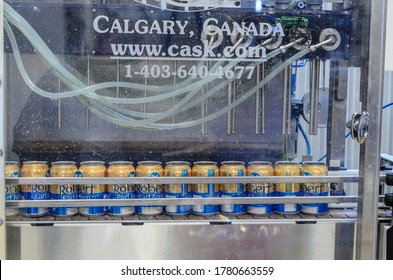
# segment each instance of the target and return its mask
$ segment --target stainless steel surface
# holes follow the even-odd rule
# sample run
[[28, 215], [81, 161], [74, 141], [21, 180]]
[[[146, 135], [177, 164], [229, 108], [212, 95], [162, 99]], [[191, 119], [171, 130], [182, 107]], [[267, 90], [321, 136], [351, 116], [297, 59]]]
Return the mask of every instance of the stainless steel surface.
[[[1, 153], [0, 158], [0, 220], [3, 221], [5, 220], [5, 175], [3, 171], [5, 168], [5, 158], [2, 151], [6, 151], [6, 119], [5, 121], [6, 113], [6, 101], [4, 87], [4, 82], [5, 78], [4, 71], [4, 54], [3, 13], [3, 0], [0, 3], [0, 149]], [[0, 260], [6, 259], [5, 250], [1, 249], [6, 247], [6, 226], [2, 223], [0, 226]]]
[[[348, 79], [348, 62], [344, 61], [342, 62], [331, 62], [330, 71], [330, 77], [329, 82], [330, 86], [329, 90], [330, 92], [328, 121], [329, 125], [327, 131], [327, 164], [332, 160], [340, 160], [340, 167], [344, 167], [345, 159], [345, 134], [346, 130], [345, 126], [346, 120], [347, 95]], [[340, 185], [339, 190], [342, 194], [342, 185]]]
[[[203, 221], [191, 224], [165, 222], [123, 225], [119, 223], [112, 223], [108, 222], [103, 225], [99, 223], [83, 224], [55, 224], [51, 226], [33, 226], [26, 224], [10, 224], [7, 230], [8, 259], [158, 259], [262, 259], [352, 259], [355, 224], [352, 220], [345, 222], [335, 222], [297, 223], [293, 221], [286, 224], [258, 221], [234, 224], [211, 224]], [[341, 246], [336, 246], [339, 239]], [[289, 237], [296, 236], [296, 240]]]
[[367, 95], [362, 102], [362, 111], [368, 112], [370, 116], [370, 127], [367, 141], [361, 146], [359, 171], [360, 171], [358, 219], [356, 235], [356, 259], [376, 259], [377, 247], [377, 224], [378, 196], [380, 156], [382, 112], [384, 67], [385, 26], [386, 19], [387, 1], [383, 0], [379, 1], [368, 1], [361, 1], [360, 7], [363, 11], [370, 19], [370, 30], [367, 30], [369, 34], [364, 38], [369, 44], [369, 48], [366, 52], [368, 60], [363, 69], [363, 77], [368, 77], [367, 84], [367, 88], [360, 89]]
[[310, 107], [309, 130], [309, 134], [312, 135], [317, 135], [318, 133], [318, 122], [319, 100], [319, 90], [320, 68], [320, 60], [310, 60], [310, 95], [309, 93], [310, 101]]
[[357, 202], [358, 198], [355, 196], [334, 196], [330, 197], [253, 197], [213, 198], [172, 198], [138, 199], [112, 199], [108, 200], [104, 199], [55, 200], [21, 200], [7, 201], [6, 203], [7, 207], [13, 208], [30, 207], [34, 206], [41, 207], [47, 207], [78, 206], [82, 207], [87, 206], [114, 206], [119, 205], [126, 206], [147, 205], [145, 206], [158, 205], [188, 205], [211, 204], [251, 204], [264, 203], [268, 204], [289, 203], [324, 203], [333, 202], [337, 203], [348, 202]]
[[391, 226], [390, 222], [379, 222], [378, 225], [378, 249], [377, 258], [380, 260], [386, 260], [387, 246], [387, 231]]

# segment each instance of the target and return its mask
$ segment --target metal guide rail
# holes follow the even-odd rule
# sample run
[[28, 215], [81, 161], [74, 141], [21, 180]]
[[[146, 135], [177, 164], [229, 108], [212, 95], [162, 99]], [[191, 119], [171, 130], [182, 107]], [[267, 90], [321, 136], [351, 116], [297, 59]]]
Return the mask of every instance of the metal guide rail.
[[[141, 205], [148, 206], [177, 205], [222, 204], [252, 204], [263, 203], [267, 204], [290, 203], [329, 203], [335, 207], [326, 215], [313, 215], [305, 214], [289, 215], [273, 214], [260, 216], [247, 214], [241, 215], [223, 215], [203, 216], [191, 214], [185, 216], [157, 215], [149, 216], [139, 215], [127, 216], [120, 218], [108, 215], [93, 217], [86, 217], [79, 215], [67, 218], [46, 216], [41, 218], [27, 218], [22, 216], [8, 217], [6, 222], [45, 222], [49, 221], [62, 222], [104, 222], [113, 221], [121, 223], [125, 221], [135, 223], [161, 221], [202, 221], [214, 222], [223, 220], [230, 223], [234, 220], [249, 220], [262, 219], [268, 221], [274, 219], [281, 219], [290, 221], [305, 220], [309, 221], [325, 219], [356, 219], [357, 196], [328, 196], [322, 197], [311, 196], [307, 197], [236, 197], [174, 198], [115, 199], [98, 199], [48, 200], [20, 200], [6, 201], [6, 207], [11, 208], [34, 207], [57, 207], [72, 206], [76, 207], [97, 206], [137, 206]], [[352, 172], [340, 173], [332, 172], [331, 176], [272, 176], [260, 177], [250, 176], [228, 177], [121, 177], [59, 178], [52, 177], [44, 178], [6, 178], [6, 184], [44, 184], [48, 185], [59, 184], [162, 184], [185, 184], [212, 183], [216, 184], [229, 183], [241, 183], [245, 184], [258, 183], [355, 183], [359, 181], [358, 175]], [[385, 179], [385, 174], [381, 172], [380, 179], [382, 183]], [[389, 212], [384, 214], [389, 217]]]
[[[128, 215], [119, 217], [110, 215], [88, 216], [83, 216], [79, 214], [69, 217], [60, 217], [48, 216], [36, 218], [26, 217], [19, 215], [7, 217], [6, 224], [27, 224], [52, 226], [55, 224], [78, 224], [101, 223], [113, 223], [120, 224], [125, 226], [130, 225], [142, 225], [146, 223], [184, 223], [188, 224], [193, 223], [201, 223], [214, 225], [244, 223], [262, 223], [266, 224], [273, 223], [315, 224], [319, 222], [356, 222], [357, 216], [356, 209], [331, 209], [328, 213], [321, 215], [303, 214], [305, 213], [293, 214], [280, 214], [274, 213], [267, 215], [254, 215], [250, 214], [232, 215], [227, 214], [201, 215], [190, 214], [186, 215], [170, 215], [166, 214], [154, 215]], [[390, 221], [393, 212], [389, 209], [379, 209], [378, 214], [379, 221]]]

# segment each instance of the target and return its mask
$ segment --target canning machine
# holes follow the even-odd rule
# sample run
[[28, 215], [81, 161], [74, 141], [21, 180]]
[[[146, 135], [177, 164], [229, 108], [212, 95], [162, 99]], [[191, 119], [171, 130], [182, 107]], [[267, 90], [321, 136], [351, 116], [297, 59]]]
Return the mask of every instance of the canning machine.
[[[0, 170], [5, 170], [6, 161], [15, 161], [20, 165], [27, 161], [75, 161], [78, 167], [82, 161], [133, 161], [158, 161], [164, 164], [171, 161], [215, 161], [220, 166], [223, 161], [260, 161], [325, 162], [330, 171], [325, 176], [248, 176], [156, 177], [6, 177], [0, 171], [0, 258], [5, 259], [371, 259], [382, 258], [387, 238], [377, 230], [391, 219], [391, 211], [383, 206], [385, 172], [380, 171], [380, 157], [386, 1], [316, 0], [212, 0], [56, 1], [21, 1], [8, 0], [0, 2], [0, 94], [0, 128]], [[22, 199], [4, 200], [9, 186], [32, 185], [38, 186], [102, 184], [111, 185], [230, 184], [329, 184], [329, 196], [186, 197], [180, 198], [160, 197], [133, 199]], [[185, 215], [89, 215], [27, 217], [21, 214], [6, 216], [6, 210], [30, 207], [88, 207], [180, 205], [198, 206], [207, 203], [220, 205], [237, 204], [329, 203], [329, 212], [318, 215], [308, 213], [255, 215], [251, 213], [203, 215], [192, 213]], [[310, 152], [303, 154], [298, 148], [303, 136], [317, 134], [326, 126], [326, 157], [319, 159]], [[361, 101], [361, 110], [347, 119], [348, 72], [359, 68], [357, 100]], [[345, 163], [346, 138], [350, 135], [361, 149], [358, 170], [347, 170]], [[348, 187], [357, 191], [349, 194]]]

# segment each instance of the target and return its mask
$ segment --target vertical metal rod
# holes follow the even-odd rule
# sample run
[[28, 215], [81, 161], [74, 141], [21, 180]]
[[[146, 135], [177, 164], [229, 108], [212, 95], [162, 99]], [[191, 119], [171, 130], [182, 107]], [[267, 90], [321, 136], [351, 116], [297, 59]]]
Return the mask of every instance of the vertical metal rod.
[[[227, 133], [228, 135], [231, 134], [232, 130], [232, 110], [229, 110], [227, 114]], [[230, 82], [227, 87], [228, 93], [228, 104], [229, 106], [232, 102], [232, 89], [233, 85], [232, 82]]]
[[292, 70], [292, 66], [290, 65], [284, 69], [284, 83], [283, 104], [283, 115], [282, 122], [283, 120], [282, 133], [284, 135], [290, 135], [291, 133], [291, 110], [292, 94], [291, 90]]
[[[61, 130], [62, 126], [62, 104], [61, 100], [63, 99], [59, 99], [58, 102], [58, 129]], [[59, 78], [58, 83], [58, 91], [60, 94], [61, 90], [61, 81]], [[59, 60], [62, 61], [62, 56], [60, 53]]]
[[[231, 134], [235, 134], [235, 122], [236, 108], [233, 108], [231, 111]], [[235, 79], [232, 83], [233, 83], [232, 90], [232, 102], [236, 101], [236, 89], [237, 83]]]
[[6, 74], [4, 70], [4, 58], [6, 57], [4, 53], [4, 46], [3, 15], [3, 1], [0, 1], [0, 128], [1, 126], [0, 135], [0, 149], [4, 155], [0, 155], [0, 196], [0, 222], [4, 223], [0, 227], [0, 259], [2, 260], [6, 259], [6, 228], [7, 226], [5, 222], [5, 171], [5, 155], [7, 138], [7, 131], [6, 114], [7, 106], [6, 108], [5, 87], [5, 82]]
[[[201, 116], [202, 118], [207, 116], [208, 112], [208, 100], [206, 99], [205, 98], [201, 104]], [[205, 135], [206, 133], [207, 135], [208, 129], [207, 122], [203, 122], [201, 126], [201, 134]], [[204, 95], [208, 90], [208, 84], [206, 84], [202, 89], [202, 94]], [[208, 68], [210, 67], [209, 62], [205, 62], [205, 65], [206, 63]]]
[[326, 88], [326, 83], [325, 85], [326, 79], [326, 60], [323, 60], [322, 63], [322, 87], [325, 88]]
[[318, 131], [318, 120], [319, 92], [319, 88], [320, 66], [320, 60], [311, 60], [310, 63], [310, 111], [309, 134], [312, 135], [317, 135]]
[[[90, 83], [90, 56], [88, 53], [87, 58], [87, 84], [89, 87]], [[86, 110], [86, 123], [87, 129], [89, 129], [89, 125], [90, 113], [88, 107]]]
[[369, 114], [369, 127], [367, 139], [365, 143], [360, 145], [359, 174], [360, 178], [359, 183], [359, 200], [357, 217], [356, 238], [356, 259], [376, 259], [378, 239], [377, 233], [378, 227], [378, 212], [380, 161], [382, 121], [382, 110], [384, 79], [384, 61], [386, 33], [386, 27], [384, 23], [386, 22], [387, 0], [376, 1], [368, 0], [361, 0], [359, 5], [361, 16], [364, 20], [361, 25], [368, 28], [364, 28], [365, 34], [361, 34], [363, 42], [369, 43], [364, 49], [361, 57], [365, 58], [362, 69], [362, 77], [365, 81], [360, 90], [364, 95], [362, 102], [362, 111], [367, 111]]
[[[177, 73], [177, 60], [175, 60], [174, 63], [174, 72]], [[175, 86], [177, 82], [176, 78], [176, 75], [173, 75], [174, 79], [173, 77], [173, 83]], [[173, 113], [172, 118], [172, 124], [176, 123], [175, 122], [175, 116]], [[176, 105], [175, 104], [175, 97], [172, 97], [172, 106]]]
[[[120, 80], [120, 61], [118, 60], [116, 60], [116, 79], [118, 83]], [[120, 97], [120, 89], [118, 86], [116, 89], [116, 95], [119, 100]], [[120, 126], [116, 124], [115, 127], [115, 129], [118, 129], [119, 127]], [[115, 104], [118, 106], [119, 106], [119, 103]]]
[[[207, 116], [208, 112], [208, 102], [206, 98], [202, 103], [201, 106], [201, 113], [202, 117], [203, 117]], [[203, 134], [207, 134], [208, 131], [207, 122], [203, 122], [205, 123], [202, 123], [201, 129], [201, 133]]]
[[[255, 134], [265, 133], [265, 86], [261, 87], [256, 93], [255, 116]], [[264, 79], [265, 75], [265, 63], [263, 63], [257, 66], [256, 81], [257, 84], [261, 82]]]
[[[144, 82], [145, 86], [144, 95], [145, 99], [147, 96], [147, 77], [145, 77]], [[143, 112], [146, 113], [147, 109], [147, 103], [145, 103], [147, 102], [143, 103]], [[148, 65], [148, 61], [146, 60], [145, 59], [145, 63], [146, 67]]]
[[[263, 135], [265, 132], [265, 87], [264, 85], [261, 89], [261, 96], [262, 94], [261, 103], [261, 129]], [[264, 79], [266, 75], [265, 63], [262, 63], [261, 66], [261, 78]]]
[[[255, 133], [256, 135], [260, 134], [260, 119], [261, 105], [262, 93], [262, 89], [260, 89], [256, 92], [255, 97]], [[262, 74], [261, 73], [261, 65], [258, 65], [257, 67], [256, 78], [256, 83], [258, 84], [260, 83]]]

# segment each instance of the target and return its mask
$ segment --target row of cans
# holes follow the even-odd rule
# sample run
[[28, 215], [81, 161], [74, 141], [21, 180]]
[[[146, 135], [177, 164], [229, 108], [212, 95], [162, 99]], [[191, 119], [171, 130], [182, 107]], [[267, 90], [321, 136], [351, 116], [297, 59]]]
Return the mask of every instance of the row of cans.
[[[286, 161], [276, 162], [273, 168], [273, 163], [262, 161], [251, 161], [246, 169], [244, 162], [236, 161], [225, 161], [218, 169], [217, 162], [203, 161], [195, 162], [192, 169], [189, 162], [181, 161], [167, 162], [164, 170], [160, 161], [139, 161], [136, 170], [132, 162], [126, 161], [110, 162], [108, 169], [102, 161], [86, 161], [81, 163], [78, 170], [75, 162], [69, 161], [53, 162], [50, 169], [45, 161], [29, 161], [23, 163], [19, 175], [19, 168], [17, 162], [6, 162], [6, 177], [13, 177], [85, 177], [159, 177], [163, 176], [178, 177], [197, 176], [201, 177], [222, 176], [327, 176], [327, 169], [324, 163], [316, 162], [304, 162], [301, 168], [297, 163]], [[101, 184], [81, 185], [24, 185], [18, 186], [6, 185], [6, 200], [85, 199], [121, 199], [166, 198], [245, 197], [300, 196], [328, 196], [328, 184], [324, 183], [285, 183], [273, 184], [260, 182], [253, 184], [234, 183], [222, 184], [214, 184], [204, 183], [191, 185], [187, 184], [172, 184], [168, 185], [152, 184], [141, 184], [137, 185], [125, 184], [117, 184], [105, 185]], [[21, 213], [26, 216], [35, 217], [43, 216], [49, 213], [55, 216], [71, 216], [77, 213], [84, 215], [101, 215], [105, 213], [112, 215], [129, 215], [134, 213], [152, 215], [159, 214], [164, 211], [169, 214], [178, 215], [192, 213], [204, 215], [215, 214], [219, 212], [230, 214], [242, 214], [246, 212], [253, 214], [269, 214], [273, 212], [288, 214], [294, 214], [301, 212], [312, 214], [322, 214], [328, 211], [328, 204], [256, 204], [248, 205], [242, 204], [200, 205], [135, 206], [137, 207], [121, 206], [102, 207], [98, 206], [76, 208], [72, 207], [43, 208], [33, 207], [21, 209]], [[7, 215], [14, 215], [19, 213], [19, 209], [7, 209]]]

